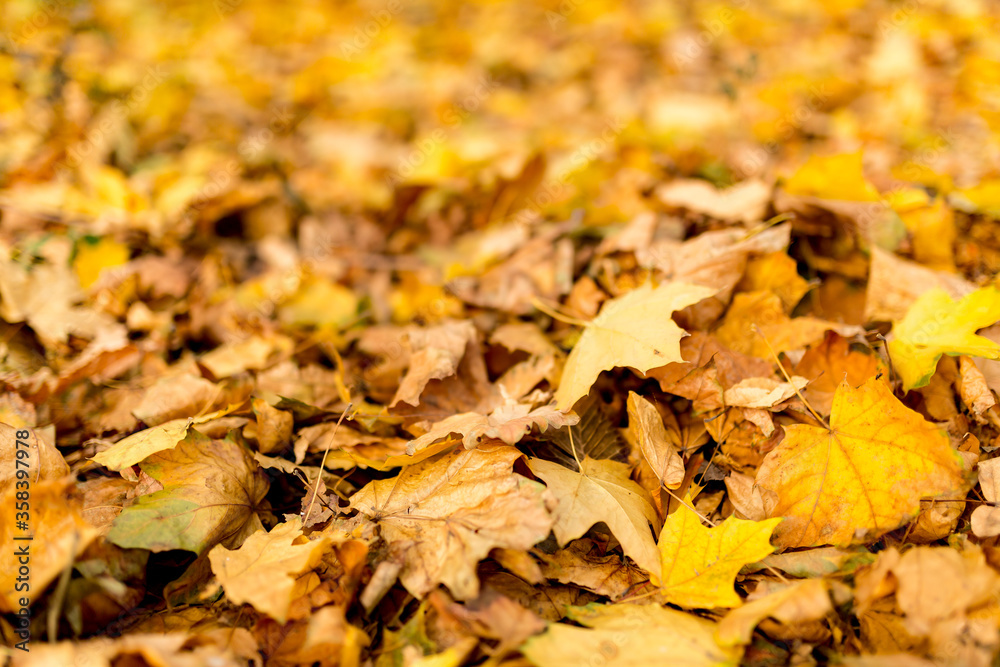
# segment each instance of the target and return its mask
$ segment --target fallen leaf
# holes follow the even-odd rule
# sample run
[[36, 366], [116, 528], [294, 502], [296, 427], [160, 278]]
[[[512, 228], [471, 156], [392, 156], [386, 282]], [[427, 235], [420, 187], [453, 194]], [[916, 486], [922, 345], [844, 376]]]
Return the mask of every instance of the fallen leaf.
[[809, 379], [809, 383], [802, 391], [804, 397], [815, 410], [824, 415], [829, 415], [837, 388], [844, 381], [853, 386], [859, 386], [867, 379], [886, 371], [880, 359], [875, 355], [853, 349], [849, 340], [833, 332], [829, 332], [820, 344], [810, 347], [794, 367], [794, 373]]
[[614, 553], [604, 554], [593, 541], [586, 539], [572, 540], [567, 547], [552, 554], [538, 553], [544, 564], [542, 571], [545, 578], [553, 579], [565, 584], [572, 583], [612, 600], [619, 600], [649, 578], [641, 570]]
[[983, 497], [991, 504], [978, 506], [974, 509], [970, 518], [972, 531], [978, 537], [985, 538], [1000, 535], [1000, 508], [996, 504], [1000, 499], [1000, 458], [994, 458], [978, 463], [978, 479]]
[[649, 494], [630, 478], [627, 464], [607, 459], [596, 460], [585, 456], [579, 472], [546, 460], [529, 458], [528, 463], [532, 472], [544, 481], [558, 502], [553, 514], [554, 522], [552, 529], [560, 545], [565, 545], [571, 540], [581, 537], [595, 523], [603, 521], [622, 545], [623, 552], [654, 577], [658, 577], [660, 569], [659, 556], [649, 525], [658, 526], [658, 517]]
[[662, 570], [659, 585], [666, 601], [683, 607], [700, 608], [734, 607], [741, 604], [741, 597], [732, 589], [736, 576], [744, 565], [761, 559], [774, 551], [770, 543], [771, 532], [783, 519], [773, 518], [758, 522], [729, 517], [719, 525], [710, 528], [703, 525], [701, 517], [690, 508], [692, 502], [689, 495], [678, 509], [667, 517], [660, 535], [658, 548], [661, 556]]
[[771, 292], [760, 291], [736, 294], [715, 334], [719, 342], [736, 352], [766, 359], [773, 359], [772, 351], [787, 351], [802, 348], [819, 339], [828, 331], [835, 331], [844, 336], [852, 336], [864, 332], [860, 327], [835, 323], [808, 316], [791, 318], [786, 315], [779, 296]]
[[945, 271], [935, 270], [905, 259], [875, 246], [872, 250], [866, 296], [864, 316], [866, 321], [893, 321], [902, 319], [910, 307], [924, 292], [933, 287], [941, 288], [954, 298], [959, 299], [975, 290], [975, 285], [959, 276]]
[[956, 303], [944, 290], [934, 288], [924, 292], [910, 308], [905, 317], [893, 325], [893, 336], [888, 345], [894, 368], [898, 372], [906, 390], [926, 386], [936, 368], [938, 359], [945, 354], [954, 356], [963, 355], [1000, 359], [1000, 344], [976, 335], [975, 331], [1000, 321], [1000, 289], [991, 285], [967, 295]]
[[559, 667], [584, 664], [596, 658], [601, 658], [601, 664], [611, 666], [633, 666], [661, 664], [683, 665], [687, 667], [734, 667], [740, 663], [742, 649], [736, 647], [722, 648], [714, 640], [715, 623], [669, 608], [653, 605], [605, 605], [591, 604], [584, 607], [572, 607], [568, 611], [569, 618], [585, 627], [577, 627], [564, 624], [550, 624], [546, 632], [528, 640], [519, 650], [537, 667]]
[[247, 536], [263, 528], [257, 511], [268, 490], [267, 477], [248, 451], [231, 439], [213, 441], [191, 429], [185, 438], [174, 447], [144, 458], [139, 465], [142, 471], [163, 485], [162, 490], [138, 498], [134, 504], [124, 509], [115, 520], [106, 539], [124, 548], [142, 548], [157, 552], [179, 548], [201, 554], [219, 543], [237, 548]]
[[[0, 494], [16, 488], [24, 489], [39, 480], [62, 479], [70, 474], [70, 469], [59, 450], [38, 435], [34, 428], [16, 428], [6, 423], [0, 423], [0, 459], [9, 463], [0, 474]], [[17, 485], [18, 480], [22, 481], [22, 485]]]
[[[11, 613], [28, 606], [45, 593], [46, 587], [73, 563], [98, 536], [98, 530], [83, 518], [80, 494], [74, 490], [72, 477], [36, 481], [32, 478], [25, 517], [15, 513], [16, 503], [23, 502], [25, 487], [20, 487], [20, 491], [12, 486], [0, 497], [7, 509], [0, 524], [0, 545], [9, 564], [0, 571], [0, 612]], [[20, 603], [26, 598], [28, 605]]]
[[943, 432], [898, 401], [884, 382], [873, 377], [858, 389], [842, 382], [834, 399], [830, 421], [831, 429], [806, 425], [787, 426], [784, 440], [765, 457], [755, 481], [765, 491], [775, 494], [776, 499], [767, 510], [770, 517], [787, 517], [775, 531], [776, 543], [782, 547], [831, 545], [840, 546], [874, 538], [896, 528], [919, 513], [921, 499], [944, 496], [952, 498], [963, 497], [967, 487], [962, 460]]
[[237, 549], [231, 550], [218, 543], [208, 553], [213, 573], [217, 577], [228, 599], [235, 604], [248, 603], [259, 611], [284, 624], [295, 595], [297, 576], [317, 566], [327, 545], [325, 537], [313, 540], [303, 538], [301, 520], [296, 516], [268, 532], [261, 530], [250, 535]]
[[499, 406], [487, 416], [476, 413], [464, 413], [455, 415], [433, 425], [429, 432], [407, 444], [407, 454], [411, 456], [437, 441], [443, 440], [454, 434], [462, 435], [465, 449], [473, 449], [485, 438], [499, 439], [509, 445], [514, 445], [535, 428], [541, 433], [550, 428], [557, 428], [578, 423], [579, 419], [576, 415], [564, 413], [550, 406], [543, 406], [532, 409], [531, 405], [509, 401], [505, 405]]
[[703, 300], [716, 292], [712, 289], [684, 283], [667, 283], [655, 288], [645, 285], [606, 303], [597, 317], [589, 323], [567, 359], [559, 388], [555, 396], [557, 407], [562, 410], [570, 409], [577, 400], [588, 393], [602, 371], [621, 366], [631, 367], [641, 372], [672, 362], [681, 361], [679, 342], [686, 334], [671, 318], [671, 313]]
[[676, 443], [672, 442], [664, 426], [662, 417], [654, 405], [634, 392], [629, 392], [627, 407], [629, 419], [629, 428], [636, 440], [645, 459], [659, 480], [666, 488], [675, 489], [679, 487], [685, 476], [684, 464], [676, 449]]
[[219, 411], [193, 418], [171, 420], [126, 437], [93, 457], [95, 462], [115, 471], [121, 471], [143, 460], [156, 453], [174, 448], [187, 437], [190, 427], [195, 424], [202, 424], [228, 413], [230, 409], [224, 409]]
[[783, 402], [796, 395], [798, 390], [803, 389], [808, 383], [808, 379], [794, 375], [789, 382], [781, 382], [772, 378], [750, 378], [743, 380], [724, 392], [724, 401], [729, 406], [749, 408], [771, 408]]
[[474, 598], [480, 589], [475, 565], [495, 547], [527, 549], [547, 536], [552, 527], [552, 519], [547, 508], [550, 497], [543, 486], [512, 472], [513, 463], [523, 455], [513, 447], [490, 445], [471, 450], [462, 450], [404, 468], [399, 477], [371, 482], [350, 498], [351, 507], [362, 513], [380, 532], [383, 538], [401, 551], [404, 565], [400, 573], [400, 581], [413, 595], [422, 596], [440, 583], [444, 583], [458, 600]]
[[721, 646], [748, 645], [751, 641], [755, 627], [766, 618], [773, 618], [784, 624], [820, 620], [833, 611], [825, 581], [821, 579], [809, 579], [802, 581], [793, 582], [762, 596], [756, 595], [744, 605], [727, 613], [719, 623], [716, 632], [716, 638]]

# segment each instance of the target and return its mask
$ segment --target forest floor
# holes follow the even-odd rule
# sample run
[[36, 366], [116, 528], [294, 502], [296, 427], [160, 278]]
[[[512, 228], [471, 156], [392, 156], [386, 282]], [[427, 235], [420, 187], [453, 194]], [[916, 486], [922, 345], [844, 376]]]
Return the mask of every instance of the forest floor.
[[288, 666], [629, 665], [995, 665], [1000, 649], [1000, 325], [1000, 9], [977, 0], [700, 2], [424, 2], [9, 0], [0, 12], [0, 630], [12, 665]]

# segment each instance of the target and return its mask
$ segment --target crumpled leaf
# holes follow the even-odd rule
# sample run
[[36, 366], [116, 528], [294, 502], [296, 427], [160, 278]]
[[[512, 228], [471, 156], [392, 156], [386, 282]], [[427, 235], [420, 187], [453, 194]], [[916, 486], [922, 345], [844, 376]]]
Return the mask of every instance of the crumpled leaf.
[[629, 392], [627, 407], [629, 419], [629, 427], [638, 442], [645, 459], [662, 484], [670, 489], [677, 489], [681, 484], [685, 476], [684, 463], [670, 439], [660, 414], [651, 403], [634, 392]]
[[230, 550], [219, 543], [208, 552], [213, 574], [217, 577], [229, 600], [236, 604], [250, 603], [255, 609], [285, 624], [296, 590], [297, 576], [318, 564], [328, 543], [327, 535], [311, 541], [303, 537], [301, 519], [296, 516], [268, 531], [258, 531], [248, 537], [238, 549]]
[[764, 458], [755, 481], [764, 491], [764, 500], [770, 516], [787, 518], [775, 531], [776, 543], [782, 547], [831, 545], [842, 546], [872, 538], [894, 529], [919, 513], [921, 499], [946, 495], [951, 498], [963, 497], [967, 487], [961, 456], [952, 449], [946, 434], [895, 399], [885, 382], [873, 377], [858, 389], [842, 382], [834, 399], [829, 429], [807, 425], [786, 426], [784, 440]]
[[754, 629], [763, 619], [770, 617], [787, 624], [821, 619], [833, 610], [825, 581], [821, 579], [809, 579], [790, 583], [779, 589], [762, 596], [756, 596], [741, 607], [732, 610], [720, 621], [716, 631], [717, 639], [722, 646], [745, 645], [751, 642]]
[[0, 423], [0, 459], [6, 463], [0, 474], [0, 495], [15, 487], [19, 470], [23, 470], [32, 484], [37, 480], [58, 479], [69, 475], [70, 469], [61, 453], [44, 439], [39, 437], [34, 428], [17, 428], [5, 423]]
[[560, 428], [564, 426], [576, 424], [579, 420], [579, 416], [564, 413], [551, 406], [543, 406], [532, 409], [530, 404], [508, 401], [505, 405], [499, 406], [488, 415], [483, 415], [476, 413], [464, 413], [455, 415], [433, 425], [430, 431], [409, 443], [406, 450], [408, 455], [413, 455], [435, 442], [446, 438], [453, 434], [461, 435], [466, 449], [474, 448], [485, 438], [493, 438], [501, 440], [511, 446], [518, 442], [535, 427], [542, 433], [550, 428]]
[[808, 383], [807, 379], [797, 376], [791, 376], [791, 382], [781, 382], [772, 378], [750, 378], [743, 380], [724, 392], [724, 402], [730, 406], [749, 408], [771, 408], [778, 404], [783, 402], [796, 395], [796, 391], [804, 388]]
[[554, 511], [553, 531], [561, 546], [580, 537], [594, 524], [603, 521], [622, 545], [623, 552], [654, 577], [658, 577], [660, 569], [659, 556], [649, 525], [658, 526], [658, 517], [648, 493], [640, 486], [629, 478], [629, 469], [626, 464], [606, 459], [597, 460], [586, 457], [581, 461], [580, 473], [544, 459], [529, 458], [528, 463], [533, 473], [544, 481], [559, 502]]
[[714, 294], [716, 290], [686, 283], [666, 283], [655, 288], [647, 284], [606, 303], [597, 317], [588, 324], [566, 361], [561, 381], [555, 396], [557, 408], [564, 410], [571, 408], [577, 400], [588, 393], [602, 371], [618, 367], [630, 367], [642, 372], [672, 362], [682, 361], [679, 344], [681, 338], [688, 334], [670, 319], [673, 312], [694, 304]]
[[783, 519], [773, 518], [758, 522], [729, 517], [719, 525], [710, 528], [703, 525], [700, 517], [689, 507], [693, 502], [689, 495], [678, 509], [665, 520], [658, 546], [662, 561], [661, 589], [666, 601], [683, 607], [696, 608], [734, 607], [741, 604], [741, 598], [733, 588], [735, 578], [741, 568], [748, 563], [758, 561], [774, 551], [770, 543], [771, 532]]
[[391, 408], [402, 402], [418, 406], [422, 391], [431, 380], [449, 377], [456, 372], [467, 347], [476, 337], [476, 331], [472, 321], [449, 321], [437, 326], [425, 329], [414, 327], [408, 329], [407, 339], [411, 352], [408, 371], [401, 382], [390, 405]]
[[893, 365], [907, 390], [927, 385], [936, 368], [938, 359], [945, 354], [954, 356], [963, 355], [1000, 359], [1000, 344], [975, 334], [976, 330], [1000, 322], [1000, 288], [989, 286], [967, 295], [956, 303], [944, 290], [933, 288], [922, 294], [910, 308], [902, 320], [894, 324], [893, 336], [888, 345]]
[[164, 486], [161, 490], [138, 498], [135, 504], [125, 508], [115, 520], [106, 539], [124, 548], [143, 548], [156, 552], [179, 549], [202, 553], [219, 543], [229, 546], [239, 546], [246, 537], [263, 527], [256, 512], [269, 487], [266, 475], [247, 450], [231, 439], [214, 441], [191, 429], [185, 438], [172, 449], [158, 452], [144, 459], [139, 465], [141, 470]]
[[528, 639], [520, 649], [531, 663], [539, 667], [568, 667], [587, 664], [600, 657], [600, 664], [612, 667], [638, 667], [661, 664], [680, 665], [687, 667], [734, 667], [740, 663], [743, 649], [735, 647], [721, 648], [714, 639], [715, 624], [707, 620], [669, 608], [656, 605], [601, 605], [593, 603], [583, 607], [570, 607], [567, 614], [569, 618], [586, 627], [581, 628], [560, 623], [550, 624], [546, 632]]
[[440, 583], [444, 583], [458, 600], [474, 598], [480, 589], [475, 565], [496, 546], [525, 550], [548, 535], [553, 521], [547, 508], [552, 499], [542, 485], [512, 472], [513, 463], [523, 455], [510, 446], [492, 445], [470, 450], [462, 450], [404, 468], [396, 478], [373, 481], [350, 498], [351, 507], [363, 514], [389, 544], [398, 550], [403, 561], [400, 580], [410, 593], [420, 597]]

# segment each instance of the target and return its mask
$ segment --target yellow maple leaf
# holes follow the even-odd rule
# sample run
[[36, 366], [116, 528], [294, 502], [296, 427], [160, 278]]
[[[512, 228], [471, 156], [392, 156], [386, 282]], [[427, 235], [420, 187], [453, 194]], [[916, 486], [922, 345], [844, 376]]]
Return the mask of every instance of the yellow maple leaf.
[[935, 371], [939, 358], [944, 354], [955, 356], [964, 355], [1000, 359], [1000, 344], [975, 334], [976, 330], [989, 326], [1000, 320], [1000, 290], [995, 285], [982, 288], [969, 294], [956, 303], [944, 290], [935, 287], [922, 294], [910, 308], [902, 320], [893, 325], [893, 339], [887, 344], [893, 365], [898, 372], [907, 390], [927, 385]]
[[843, 545], [874, 538], [898, 527], [919, 513], [921, 499], [942, 496], [963, 497], [968, 487], [961, 457], [951, 446], [945, 433], [897, 400], [885, 382], [873, 377], [857, 389], [843, 381], [835, 393], [829, 429], [808, 425], [787, 426], [785, 439], [765, 457], [755, 481], [764, 491], [765, 506], [769, 516], [787, 518], [775, 531], [776, 543], [784, 547]]
[[560, 384], [555, 396], [557, 408], [564, 410], [571, 408], [579, 398], [587, 394], [601, 372], [617, 367], [631, 367], [641, 372], [673, 362], [684, 362], [680, 352], [680, 339], [688, 334], [671, 319], [671, 314], [715, 294], [715, 289], [684, 283], [665, 283], [655, 288], [647, 284], [606, 303], [597, 317], [588, 324], [567, 359]]
[[667, 601], [684, 607], [698, 608], [734, 607], [741, 604], [741, 599], [733, 587], [735, 577], [744, 565], [760, 560], [774, 551], [770, 543], [771, 534], [782, 518], [774, 518], [761, 521], [742, 520], [731, 516], [719, 525], [710, 528], [703, 525], [699, 516], [689, 506], [692, 501], [688, 496], [679, 509], [667, 517], [660, 535], [659, 547], [662, 563], [661, 589]]
[[603, 521], [622, 545], [623, 552], [645, 570], [657, 577], [660, 569], [659, 557], [649, 524], [657, 525], [658, 518], [650, 496], [641, 486], [629, 478], [630, 469], [626, 464], [608, 459], [594, 459], [584, 457], [579, 472], [547, 460], [529, 458], [528, 463], [533, 473], [544, 481], [559, 502], [554, 512], [553, 532], [561, 546], [581, 536], [594, 524]]

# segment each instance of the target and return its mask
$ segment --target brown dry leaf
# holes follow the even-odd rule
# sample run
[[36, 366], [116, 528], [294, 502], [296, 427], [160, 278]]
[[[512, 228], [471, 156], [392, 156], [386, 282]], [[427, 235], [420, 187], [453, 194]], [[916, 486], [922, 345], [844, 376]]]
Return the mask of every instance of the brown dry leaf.
[[986, 562], [981, 550], [972, 544], [962, 551], [944, 547], [916, 547], [907, 551], [891, 569], [897, 581], [896, 600], [900, 609], [905, 615], [908, 633], [919, 636], [930, 634], [938, 623], [952, 616], [963, 614], [968, 610], [988, 602], [1000, 592], [1000, 577]]
[[745, 379], [767, 376], [773, 368], [768, 361], [734, 352], [723, 346], [711, 335], [697, 331], [681, 340], [681, 353], [685, 363], [673, 363], [647, 371], [645, 375], [657, 379], [663, 391], [687, 398], [693, 402], [693, 408], [696, 413], [724, 407], [723, 392]]
[[867, 379], [885, 371], [884, 365], [877, 356], [852, 349], [849, 340], [833, 332], [829, 332], [820, 344], [810, 347], [794, 367], [794, 372], [810, 380], [809, 384], [802, 392], [805, 398], [815, 410], [824, 415], [829, 415], [837, 388], [844, 381], [853, 386], [859, 386]]
[[721, 646], [746, 645], [751, 643], [754, 629], [764, 619], [770, 617], [786, 625], [820, 620], [833, 611], [826, 583], [821, 579], [810, 579], [780, 586], [758, 587], [743, 606], [728, 612], [719, 623], [716, 632], [716, 637]]
[[865, 319], [869, 321], [900, 321], [922, 293], [934, 287], [938, 287], [946, 291], [955, 301], [974, 291], [975, 285], [952, 273], [934, 270], [913, 262], [901, 258], [890, 252], [877, 247], [872, 249], [870, 273], [867, 290]]
[[[99, 532], [83, 518], [81, 496], [74, 488], [72, 477], [59, 479], [31, 481], [29, 501], [17, 498], [18, 490], [11, 486], [1, 497], [7, 509], [0, 524], [0, 546], [9, 565], [0, 572], [0, 612], [13, 612], [27, 606], [44, 594], [46, 587], [78, 558], [97, 536]], [[16, 504], [20, 501], [25, 503], [22, 516]], [[21, 604], [21, 599], [26, 599], [29, 604]]]
[[277, 667], [297, 667], [306, 664], [322, 667], [338, 667], [342, 665], [357, 665], [363, 648], [369, 644], [369, 640], [363, 631], [349, 623], [342, 608], [330, 605], [312, 612], [307, 619], [286, 624], [267, 621], [254, 628], [267, 664]]
[[[846, 545], [878, 536], [898, 527], [919, 512], [921, 499], [936, 497], [961, 498], [968, 487], [963, 462], [943, 432], [898, 401], [884, 382], [872, 377], [858, 389], [842, 382], [835, 395], [829, 429], [801, 424], [787, 427], [785, 438], [764, 460], [755, 480], [764, 491], [769, 516], [787, 518], [776, 530], [776, 542], [782, 546]], [[775, 494], [770, 502], [766, 493]]]
[[198, 363], [210, 372], [217, 381], [248, 370], [260, 370], [266, 368], [273, 357], [291, 352], [293, 345], [293, 340], [286, 336], [278, 335], [270, 337], [252, 336], [245, 340], [222, 345], [203, 355], [198, 359]]
[[654, 405], [634, 392], [629, 392], [627, 407], [629, 419], [629, 429], [639, 446], [644, 457], [661, 484], [670, 489], [677, 489], [684, 480], [685, 472], [684, 463], [677, 451], [679, 443], [670, 438], [659, 412]]
[[996, 399], [989, 387], [984, 376], [975, 365], [971, 357], [961, 356], [959, 360], [960, 381], [957, 387], [960, 396], [965, 404], [975, 415], [979, 415], [997, 404]]
[[673, 312], [700, 301], [715, 293], [712, 289], [684, 283], [667, 283], [655, 288], [645, 285], [605, 304], [597, 317], [588, 324], [568, 357], [555, 399], [557, 408], [565, 410], [571, 409], [578, 399], [586, 395], [602, 371], [618, 367], [630, 367], [642, 372], [672, 362], [681, 360], [679, 342], [687, 334], [670, 318]]
[[252, 408], [256, 417], [256, 438], [258, 442], [260, 453], [267, 454], [282, 450], [289, 444], [292, 433], [294, 419], [292, 413], [274, 408], [268, 402], [258, 398], [253, 398], [251, 402]]
[[478, 337], [472, 321], [451, 321], [428, 329], [414, 328], [408, 329], [406, 339], [409, 350], [409, 368], [390, 404], [391, 408], [402, 402], [415, 406], [419, 404], [421, 393], [431, 380], [442, 379], [455, 374], [458, 370], [459, 363], [465, 355], [467, 349]]
[[584, 664], [599, 655], [606, 665], [623, 667], [633, 665], [675, 664], [690, 667], [719, 667], [739, 664], [743, 649], [736, 647], [720, 648], [714, 637], [716, 625], [704, 619], [659, 605], [605, 605], [592, 604], [569, 609], [569, 618], [584, 627], [571, 626], [567, 624], [551, 624], [545, 633], [529, 639], [520, 649], [534, 665], [548, 666]]
[[319, 562], [327, 546], [327, 539], [321, 535], [319, 539], [310, 540], [303, 537], [301, 521], [297, 516], [267, 532], [259, 531], [251, 535], [236, 550], [229, 550], [219, 543], [208, 552], [213, 574], [217, 577], [227, 596], [234, 604], [247, 603], [282, 624], [287, 621], [289, 609], [297, 593], [296, 584], [299, 575], [315, 567]]
[[[0, 423], [0, 459], [7, 464], [0, 474], [0, 493], [5, 493], [16, 488], [25, 490], [39, 480], [61, 479], [69, 475], [70, 469], [62, 455], [56, 448], [43, 438], [39, 437], [33, 428], [16, 428], [5, 423]], [[16, 484], [20, 480], [22, 484]]]
[[630, 479], [628, 466], [616, 461], [605, 459], [597, 460], [585, 457], [578, 472], [549, 461], [533, 458], [528, 459], [530, 470], [544, 481], [558, 502], [553, 514], [554, 522], [552, 529], [560, 545], [583, 536], [595, 523], [604, 522], [622, 545], [623, 552], [653, 577], [658, 577], [660, 570], [659, 554], [649, 524], [658, 530], [659, 519], [649, 494], [641, 487]]
[[797, 391], [802, 389], [809, 383], [805, 377], [791, 376], [791, 382], [781, 382], [772, 378], [748, 378], [731, 387], [724, 392], [723, 397], [726, 405], [730, 406], [748, 408], [770, 409], [796, 395]]
[[714, 288], [715, 292], [703, 302], [684, 309], [684, 316], [687, 328], [706, 329], [714, 323], [726, 308], [734, 289], [742, 278], [749, 258], [757, 255], [784, 251], [789, 245], [791, 225], [778, 225], [755, 233], [736, 228], [707, 232], [687, 241], [667, 241], [654, 244], [636, 255], [641, 264], [657, 268], [673, 281], [702, 285]]
[[471, 599], [479, 593], [479, 582], [475, 567], [496, 546], [526, 550], [548, 535], [553, 521], [546, 506], [552, 501], [544, 486], [512, 472], [512, 465], [522, 456], [513, 446], [485, 445], [477, 449], [452, 452], [431, 460], [404, 468], [398, 477], [372, 482], [351, 497], [350, 502], [402, 557], [403, 567], [399, 574], [401, 582], [414, 596], [422, 596], [440, 583], [444, 583], [458, 600]]
[[737, 293], [715, 334], [720, 343], [737, 352], [765, 359], [773, 359], [772, 351], [787, 351], [802, 348], [819, 339], [828, 331], [834, 331], [844, 336], [851, 336], [864, 333], [863, 329], [856, 326], [839, 324], [808, 316], [789, 318], [785, 313], [780, 298], [771, 291]]
[[753, 223], [762, 220], [771, 194], [771, 186], [763, 181], [755, 179], [749, 179], [724, 190], [718, 190], [705, 180], [677, 179], [658, 187], [655, 193], [658, 199], [669, 207], [681, 208], [705, 214], [716, 219]]
[[755, 484], [753, 477], [737, 472], [731, 472], [724, 480], [729, 495], [729, 499], [733, 506], [737, 517], [754, 521], [760, 521], [766, 519], [766, 514], [760, 490]]
[[124, 328], [104, 313], [77, 305], [84, 296], [77, 279], [69, 266], [46, 263], [29, 268], [11, 259], [10, 249], [4, 244], [0, 255], [0, 315], [6, 323], [27, 322], [47, 349], [56, 350], [66, 343], [70, 334], [93, 340], [99, 333]]
[[552, 554], [538, 553], [544, 564], [542, 572], [546, 578], [556, 580], [564, 584], [575, 584], [597, 594], [615, 601], [623, 597], [641, 583], [648, 580], [648, 575], [616, 554], [605, 554], [592, 540], [586, 539], [572, 540], [567, 547]]
[[406, 453], [411, 456], [438, 441], [446, 439], [453, 434], [461, 435], [466, 449], [475, 448], [485, 438], [498, 439], [512, 446], [537, 427], [539, 433], [551, 428], [557, 429], [578, 423], [579, 419], [576, 415], [563, 413], [551, 406], [543, 406], [532, 409], [531, 403], [520, 403], [509, 399], [504, 405], [498, 407], [488, 415], [473, 413], [466, 413], [455, 415], [433, 425], [429, 432], [410, 442], [407, 446]]
[[240, 667], [246, 664], [246, 657], [223, 645], [199, 644], [185, 646], [191, 640], [186, 632], [172, 632], [167, 634], [141, 633], [131, 634], [115, 639], [104, 637], [82, 641], [69, 641], [31, 646], [30, 654], [16, 654], [12, 664], [21, 667], [49, 667], [84, 664], [90, 667], [112, 667], [141, 659], [145, 664], [175, 667], [193, 667], [210, 664], [220, 667]]
[[1000, 535], [1000, 507], [995, 505], [1000, 499], [1000, 457], [978, 462], [978, 479], [983, 497], [991, 504], [978, 506], [973, 511], [970, 519], [972, 531], [978, 537], [985, 538]]
[[173, 420], [194, 417], [222, 408], [227, 405], [241, 403], [249, 393], [228, 391], [222, 384], [216, 384], [202, 377], [187, 373], [164, 376], [144, 392], [140, 404], [133, 409], [133, 414], [149, 426], [157, 426]]

